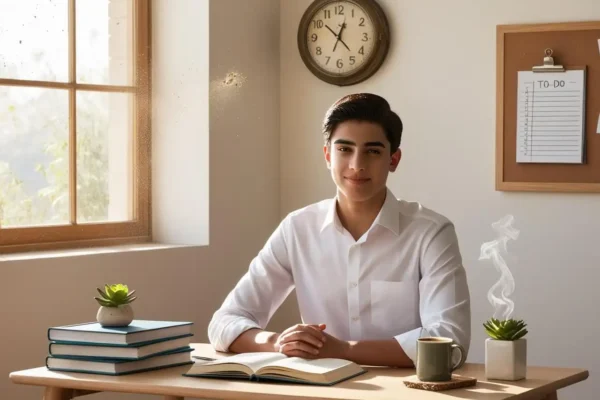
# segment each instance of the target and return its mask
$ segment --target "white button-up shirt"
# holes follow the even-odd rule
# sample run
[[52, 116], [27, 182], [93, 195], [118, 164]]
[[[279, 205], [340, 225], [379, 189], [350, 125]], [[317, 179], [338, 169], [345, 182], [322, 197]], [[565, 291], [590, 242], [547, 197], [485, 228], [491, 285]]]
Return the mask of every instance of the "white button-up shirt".
[[417, 203], [398, 200], [388, 188], [384, 204], [369, 230], [356, 241], [342, 225], [336, 211], [336, 198], [325, 200], [295, 211], [286, 216], [251, 263], [247, 272], [226, 298], [221, 308], [215, 312], [208, 328], [209, 341], [218, 351], [227, 351], [231, 343], [243, 332], [252, 328], [264, 329], [274, 313], [295, 287], [303, 324], [327, 324], [326, 332], [342, 340], [378, 340], [395, 338], [412, 361], [416, 363], [416, 340], [423, 336], [441, 336], [450, 337], [463, 346], [468, 354], [471, 328], [470, 311], [470, 295], [454, 226], [448, 219]]

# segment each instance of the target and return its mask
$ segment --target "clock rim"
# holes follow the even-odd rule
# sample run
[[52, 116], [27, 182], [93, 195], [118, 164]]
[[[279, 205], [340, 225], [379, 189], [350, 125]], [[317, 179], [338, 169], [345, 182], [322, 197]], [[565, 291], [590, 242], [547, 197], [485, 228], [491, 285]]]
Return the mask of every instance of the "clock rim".
[[369, 78], [379, 69], [386, 57], [390, 46], [390, 31], [387, 18], [381, 6], [374, 0], [346, 0], [352, 2], [363, 8], [372, 20], [374, 27], [376, 40], [374, 44], [372, 55], [362, 66], [350, 74], [345, 76], [333, 75], [319, 67], [310, 55], [307, 42], [307, 31], [315, 13], [319, 9], [333, 3], [339, 2], [341, 0], [314, 0], [304, 13], [298, 26], [297, 39], [298, 48], [302, 59], [306, 67], [318, 78], [328, 83], [340, 86], [344, 86], [356, 84]]

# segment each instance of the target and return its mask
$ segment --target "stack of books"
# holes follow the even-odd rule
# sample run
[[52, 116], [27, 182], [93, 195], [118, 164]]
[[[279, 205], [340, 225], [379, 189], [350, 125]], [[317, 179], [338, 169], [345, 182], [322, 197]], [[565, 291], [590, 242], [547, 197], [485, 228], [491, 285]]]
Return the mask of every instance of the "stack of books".
[[110, 375], [122, 375], [184, 365], [192, 364], [191, 353], [193, 349], [189, 346], [192, 335], [192, 322], [137, 320], [133, 320], [130, 325], [123, 327], [103, 327], [96, 322], [48, 328], [49, 354], [46, 359], [46, 366], [49, 370]]

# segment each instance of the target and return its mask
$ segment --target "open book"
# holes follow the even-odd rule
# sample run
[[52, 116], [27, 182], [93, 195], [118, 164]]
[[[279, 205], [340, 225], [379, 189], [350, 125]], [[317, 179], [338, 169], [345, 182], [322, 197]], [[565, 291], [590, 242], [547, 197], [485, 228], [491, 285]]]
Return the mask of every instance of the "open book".
[[258, 381], [281, 381], [319, 385], [332, 385], [367, 372], [354, 362], [341, 359], [327, 358], [311, 360], [295, 357], [289, 357], [281, 353], [267, 352], [258, 352], [256, 353], [243, 353], [208, 362], [203, 361], [195, 362], [184, 376], [232, 379], [246, 379]]

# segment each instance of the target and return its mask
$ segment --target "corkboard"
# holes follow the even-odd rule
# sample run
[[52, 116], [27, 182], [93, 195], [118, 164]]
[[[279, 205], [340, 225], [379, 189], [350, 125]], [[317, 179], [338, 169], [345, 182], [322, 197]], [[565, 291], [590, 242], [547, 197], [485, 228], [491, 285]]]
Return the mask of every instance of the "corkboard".
[[[584, 192], [600, 192], [600, 134], [596, 133], [600, 109], [600, 53], [598, 40], [600, 39], [600, 21], [525, 25], [497, 25], [497, 87], [496, 162], [496, 190], [507, 191]], [[552, 48], [555, 64], [564, 66], [566, 70], [575, 69], [586, 69], [586, 84], [584, 164], [530, 163], [516, 163], [516, 156], [518, 71], [531, 71], [532, 67], [543, 64], [544, 51], [548, 48]]]

